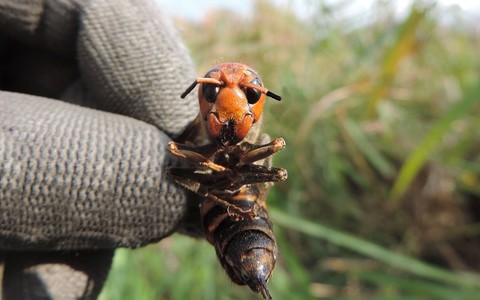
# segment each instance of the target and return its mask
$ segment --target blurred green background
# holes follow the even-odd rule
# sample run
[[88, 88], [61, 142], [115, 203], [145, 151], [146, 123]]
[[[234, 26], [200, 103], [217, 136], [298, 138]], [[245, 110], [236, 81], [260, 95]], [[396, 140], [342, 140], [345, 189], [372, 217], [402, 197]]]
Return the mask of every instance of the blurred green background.
[[[480, 21], [465, 15], [456, 8], [442, 8], [434, 2], [411, 5], [406, 15], [399, 17], [390, 1], [378, 1], [366, 15], [347, 14], [348, 1], [338, 1], [329, 5], [321, 1], [303, 1], [312, 15], [302, 18], [267, 1], [255, 1], [252, 15], [242, 16], [223, 10], [212, 11], [202, 20], [175, 19], [190, 50], [200, 75], [221, 61], [237, 61], [249, 64], [261, 74], [267, 88], [283, 96], [282, 102], [267, 101], [264, 129], [272, 136], [283, 136], [288, 147], [274, 157], [274, 164], [288, 169], [289, 179], [271, 189], [268, 200], [280, 249], [280, 255], [274, 275], [269, 284], [274, 299], [480, 299], [480, 117]], [[136, 250], [118, 250], [108, 281], [99, 299], [261, 299], [245, 287], [239, 287], [230, 282], [216, 258], [213, 248], [206, 241], [175, 235], [158, 244]]]

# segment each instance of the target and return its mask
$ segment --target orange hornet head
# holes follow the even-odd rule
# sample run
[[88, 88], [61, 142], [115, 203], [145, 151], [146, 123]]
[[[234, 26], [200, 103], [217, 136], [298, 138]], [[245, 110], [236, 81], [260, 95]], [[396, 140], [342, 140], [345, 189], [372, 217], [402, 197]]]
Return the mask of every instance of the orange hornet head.
[[226, 146], [236, 144], [245, 138], [252, 125], [259, 120], [262, 113], [266, 95], [280, 101], [281, 97], [267, 90], [264, 86], [258, 74], [246, 65], [239, 63], [222, 63], [207, 72], [204, 78], [199, 78], [180, 96], [183, 98], [192, 91], [197, 84], [200, 84], [198, 95], [201, 115], [206, 122], [209, 135], [212, 141], [221, 146]]

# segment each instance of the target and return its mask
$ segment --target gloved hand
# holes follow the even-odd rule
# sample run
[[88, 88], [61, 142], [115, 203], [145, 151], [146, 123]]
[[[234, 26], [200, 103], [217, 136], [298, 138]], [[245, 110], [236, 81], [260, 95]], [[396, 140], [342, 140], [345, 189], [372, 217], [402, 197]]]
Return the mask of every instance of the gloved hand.
[[120, 247], [139, 247], [159, 240], [176, 230], [187, 209], [186, 192], [166, 177], [165, 167], [178, 162], [166, 153], [166, 143], [181, 132], [199, 113], [194, 95], [183, 101], [179, 96], [195, 77], [191, 61], [172, 24], [151, 0], [76, 1], [72, 0], [0, 0], [0, 250], [4, 260], [3, 294], [6, 299], [33, 299], [46, 296], [57, 299], [96, 298], [109, 270], [114, 248]]

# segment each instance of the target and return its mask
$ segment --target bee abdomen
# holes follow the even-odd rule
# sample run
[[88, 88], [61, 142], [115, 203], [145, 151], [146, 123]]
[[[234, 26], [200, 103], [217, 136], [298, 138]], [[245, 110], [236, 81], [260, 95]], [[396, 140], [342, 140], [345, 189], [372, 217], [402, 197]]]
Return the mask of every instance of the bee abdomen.
[[252, 290], [263, 293], [263, 289], [266, 289], [266, 283], [269, 279], [271, 275], [276, 261], [277, 253], [277, 248], [272, 229], [272, 224], [269, 219], [266, 211], [263, 207], [259, 207], [255, 218], [251, 219], [245, 218], [238, 218], [229, 214], [227, 209], [221, 206], [216, 205], [207, 212], [203, 219], [205, 231], [207, 238], [215, 247], [217, 255], [223, 267], [233, 282], [242, 285], [248, 285]]

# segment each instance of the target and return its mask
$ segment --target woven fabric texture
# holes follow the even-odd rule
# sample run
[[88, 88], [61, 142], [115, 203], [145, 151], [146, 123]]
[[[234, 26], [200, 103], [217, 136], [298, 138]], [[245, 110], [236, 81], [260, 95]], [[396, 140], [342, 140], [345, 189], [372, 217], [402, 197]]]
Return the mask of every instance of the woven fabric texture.
[[164, 167], [171, 164], [171, 156], [166, 155], [165, 147], [168, 137], [152, 125], [127, 117], [98, 111], [49, 99], [4, 92], [0, 101], [0, 209], [0, 243], [3, 249], [85, 249], [124, 247], [137, 247], [159, 239], [173, 230], [185, 208], [185, 193], [165, 176]]

